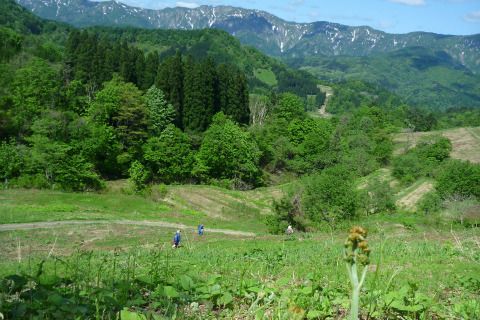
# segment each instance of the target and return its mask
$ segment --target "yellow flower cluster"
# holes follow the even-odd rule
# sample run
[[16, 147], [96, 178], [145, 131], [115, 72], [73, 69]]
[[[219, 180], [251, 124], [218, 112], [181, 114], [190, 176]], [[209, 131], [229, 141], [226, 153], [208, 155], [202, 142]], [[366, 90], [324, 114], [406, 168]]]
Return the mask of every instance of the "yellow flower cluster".
[[369, 264], [369, 260], [370, 250], [368, 246], [368, 242], [366, 240], [367, 232], [363, 227], [356, 226], [351, 229], [347, 239], [344, 245], [345, 247], [345, 260], [350, 264], [359, 263], [364, 266]]

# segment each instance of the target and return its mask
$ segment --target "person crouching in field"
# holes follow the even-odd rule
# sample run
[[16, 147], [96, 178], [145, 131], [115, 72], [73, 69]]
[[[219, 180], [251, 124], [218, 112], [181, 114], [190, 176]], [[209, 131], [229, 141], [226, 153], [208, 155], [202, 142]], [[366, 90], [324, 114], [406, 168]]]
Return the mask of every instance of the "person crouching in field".
[[289, 225], [286, 230], [286, 234], [289, 235], [293, 234], [293, 229], [291, 225]]
[[172, 248], [178, 248], [181, 240], [180, 230], [177, 230], [174, 236], [173, 240], [173, 244]]
[[201, 223], [198, 227], [198, 235], [202, 236], [204, 233], [204, 225], [202, 224]]

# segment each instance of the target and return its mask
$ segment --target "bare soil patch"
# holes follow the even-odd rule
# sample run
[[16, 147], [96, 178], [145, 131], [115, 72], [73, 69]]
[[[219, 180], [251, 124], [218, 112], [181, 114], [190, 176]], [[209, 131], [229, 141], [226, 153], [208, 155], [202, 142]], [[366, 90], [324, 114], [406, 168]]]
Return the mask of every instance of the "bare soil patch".
[[416, 188], [407, 194], [397, 201], [397, 206], [405, 208], [411, 210], [415, 210], [417, 202], [427, 193], [433, 190], [433, 184], [430, 182], [425, 182], [421, 184]]

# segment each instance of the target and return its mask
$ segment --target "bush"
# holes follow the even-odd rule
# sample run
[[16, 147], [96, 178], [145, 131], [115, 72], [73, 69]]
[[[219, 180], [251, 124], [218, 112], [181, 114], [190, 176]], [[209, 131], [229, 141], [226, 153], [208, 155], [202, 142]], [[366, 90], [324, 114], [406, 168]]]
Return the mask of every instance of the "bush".
[[442, 167], [438, 176], [436, 188], [440, 196], [445, 199], [449, 197], [458, 197], [465, 198], [474, 197], [478, 199], [480, 198], [480, 165], [458, 160], [450, 160]]
[[164, 183], [185, 182], [191, 178], [194, 161], [194, 155], [191, 142], [188, 136], [179, 129], [172, 125], [168, 125], [164, 131], [157, 137], [150, 137], [143, 147], [144, 155], [144, 159], [147, 165], [153, 174], [153, 179]]
[[405, 154], [399, 156], [392, 161], [393, 166], [392, 175], [402, 182], [408, 184], [413, 182], [419, 178], [425, 176], [432, 176], [435, 171], [442, 162], [448, 158], [451, 151], [451, 144], [448, 139], [441, 137], [430, 137], [421, 141], [416, 147], [411, 149]]
[[389, 183], [389, 181], [382, 180], [381, 178], [377, 178], [369, 182], [365, 191], [363, 195], [363, 203], [365, 210], [367, 214], [373, 214], [385, 212], [391, 212], [395, 210], [395, 204], [394, 195]]
[[428, 214], [437, 212], [441, 209], [442, 205], [442, 200], [440, 196], [439, 196], [437, 192], [429, 192], [422, 197], [418, 203], [417, 206], [418, 211], [422, 213], [427, 215]]
[[22, 175], [14, 179], [12, 179], [11, 184], [13, 187], [20, 188], [24, 188], [31, 189], [29, 188], [42, 189], [46, 189], [50, 187], [51, 186], [49, 182], [43, 174], [37, 174], [33, 175]]
[[133, 186], [134, 190], [136, 193], [140, 193], [145, 190], [147, 186], [146, 184], [148, 180], [149, 176], [149, 173], [143, 165], [138, 161], [134, 161], [131, 166], [129, 170], [129, 171], [130, 178], [129, 179]]
[[274, 215], [267, 217], [266, 223], [270, 233], [277, 234], [283, 234], [290, 224], [295, 230], [305, 231], [309, 229], [310, 221], [306, 217], [302, 210], [301, 201], [301, 194], [299, 193], [294, 194], [290, 193], [278, 201], [274, 201], [273, 205], [274, 209]]
[[324, 170], [320, 173], [307, 178], [305, 184], [305, 190], [302, 197], [302, 206], [308, 218], [316, 222], [326, 221], [331, 227], [338, 221], [354, 217], [356, 214], [358, 206], [358, 192], [355, 186], [351, 171], [346, 166], [336, 166]]
[[244, 131], [232, 121], [227, 118], [223, 113], [219, 113], [214, 116], [212, 124], [206, 132], [199, 151], [196, 158], [197, 162], [194, 172], [197, 176], [206, 180], [211, 179], [224, 180], [222, 179], [240, 180], [250, 187], [261, 184], [262, 173], [259, 167], [260, 152], [257, 145], [249, 133]]

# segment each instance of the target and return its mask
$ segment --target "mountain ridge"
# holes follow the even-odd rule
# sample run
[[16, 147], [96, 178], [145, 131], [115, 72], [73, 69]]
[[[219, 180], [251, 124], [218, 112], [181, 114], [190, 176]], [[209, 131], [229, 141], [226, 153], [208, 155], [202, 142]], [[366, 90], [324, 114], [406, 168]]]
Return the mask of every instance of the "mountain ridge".
[[224, 30], [237, 37], [244, 44], [251, 45], [272, 56], [295, 58], [299, 56], [319, 55], [334, 56], [342, 55], [361, 56], [394, 51], [401, 48], [420, 45], [439, 50], [443, 50], [475, 73], [480, 73], [480, 34], [465, 36], [436, 34], [427, 32], [414, 32], [403, 34], [392, 34], [377, 30], [368, 26], [348, 26], [336, 23], [321, 21], [306, 23], [289, 22], [264, 11], [228, 6], [202, 6], [195, 8], [178, 7], [155, 10], [129, 6], [117, 1], [94, 2], [87, 0], [17, 0], [18, 3], [44, 18], [67, 22], [79, 27], [98, 25], [127, 25], [145, 28], [180, 29], [193, 29], [216, 28]]

